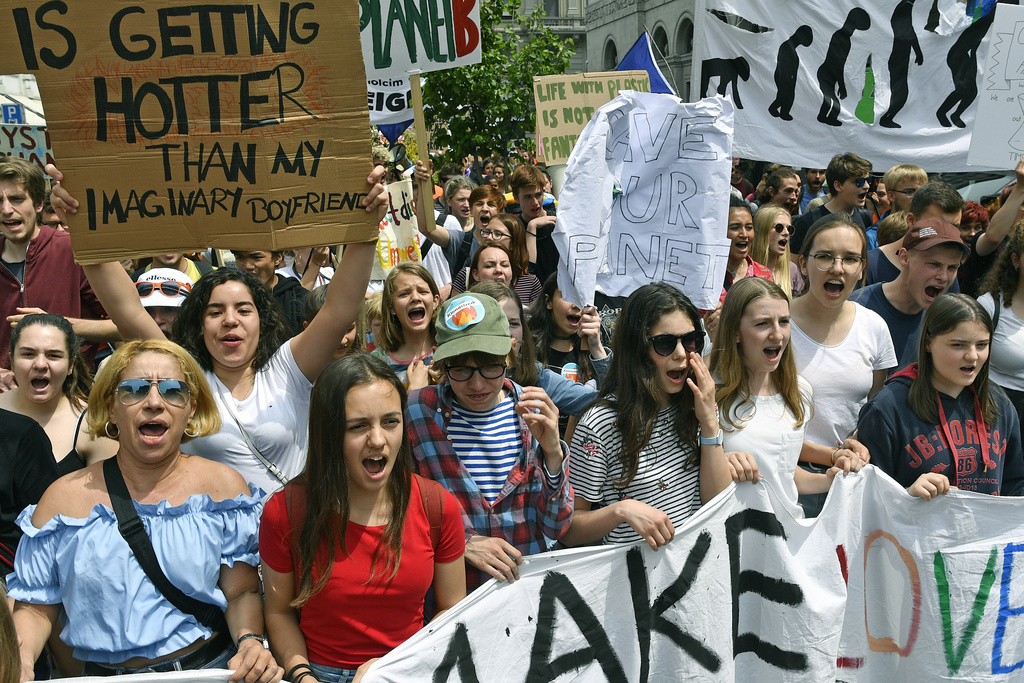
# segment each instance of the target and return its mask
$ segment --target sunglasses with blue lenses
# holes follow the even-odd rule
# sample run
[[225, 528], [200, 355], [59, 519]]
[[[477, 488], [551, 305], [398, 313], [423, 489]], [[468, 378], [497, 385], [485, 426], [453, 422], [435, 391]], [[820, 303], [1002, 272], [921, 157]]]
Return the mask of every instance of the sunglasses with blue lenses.
[[702, 353], [704, 345], [704, 335], [702, 331], [695, 330], [682, 335], [664, 334], [656, 335], [650, 338], [654, 351], [661, 356], [669, 356], [673, 354], [677, 348], [678, 344], [682, 343], [684, 350], [688, 353]]
[[147, 398], [153, 386], [156, 386], [160, 397], [168, 404], [177, 407], [182, 407], [190, 401], [191, 391], [187, 384], [182, 380], [170, 379], [127, 379], [120, 382], [116, 389], [117, 398], [123, 405], [130, 406], [138, 404]]

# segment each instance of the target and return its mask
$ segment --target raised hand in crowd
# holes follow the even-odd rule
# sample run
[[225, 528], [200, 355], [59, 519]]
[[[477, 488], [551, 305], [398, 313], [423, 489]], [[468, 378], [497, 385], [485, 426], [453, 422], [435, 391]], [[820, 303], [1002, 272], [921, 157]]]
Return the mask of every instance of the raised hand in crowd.
[[601, 359], [607, 357], [607, 352], [602, 342], [601, 336], [602, 322], [595, 306], [588, 306], [582, 309], [581, 318], [577, 332], [580, 338], [585, 342], [586, 346], [580, 348], [589, 349], [592, 359]]

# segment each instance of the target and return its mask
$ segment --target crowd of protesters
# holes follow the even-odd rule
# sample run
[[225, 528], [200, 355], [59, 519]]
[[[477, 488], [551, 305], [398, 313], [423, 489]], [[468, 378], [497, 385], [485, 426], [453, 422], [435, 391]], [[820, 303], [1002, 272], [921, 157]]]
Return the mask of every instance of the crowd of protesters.
[[[1014, 497], [1024, 491], [1019, 412], [1024, 408], [1023, 161], [1016, 182], [985, 208], [910, 163], [879, 171], [855, 153], [840, 153], [819, 170], [772, 165], [758, 183], [736, 159], [727, 221], [714, 228], [731, 242], [719, 306], [699, 311], [681, 290], [665, 283], [648, 283], [621, 300], [580, 308], [557, 288], [557, 202], [544, 167], [492, 157], [438, 170], [417, 162], [415, 179], [438, 184], [437, 206], [417, 205], [423, 260], [393, 267], [383, 282], [370, 282], [373, 244], [307, 248], [294, 253], [246, 251], [154, 255], [148, 262], [76, 266], [69, 242], [78, 205], [51, 166], [52, 192], [39, 168], [17, 160], [0, 160], [0, 300], [7, 322], [0, 339], [0, 563], [19, 644], [19, 679], [230, 667], [244, 681], [349, 681], [490, 577], [514, 583], [524, 557], [558, 547], [643, 541], [657, 551], [700, 507], [735, 483], [767, 481], [797, 518], [817, 516], [834, 479], [874, 463], [921, 499], [960, 489]], [[382, 213], [387, 201], [379, 167], [368, 178], [367, 211]]]

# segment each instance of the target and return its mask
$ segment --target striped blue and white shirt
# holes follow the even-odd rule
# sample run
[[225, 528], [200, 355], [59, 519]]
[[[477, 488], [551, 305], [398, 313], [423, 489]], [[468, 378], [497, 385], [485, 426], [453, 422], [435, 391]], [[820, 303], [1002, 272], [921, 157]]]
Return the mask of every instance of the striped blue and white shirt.
[[488, 502], [493, 503], [501, 491], [512, 468], [520, 456], [522, 449], [522, 440], [518, 419], [514, 409], [514, 400], [507, 395], [495, 408], [487, 411], [472, 411], [453, 402], [449, 431], [453, 448]]

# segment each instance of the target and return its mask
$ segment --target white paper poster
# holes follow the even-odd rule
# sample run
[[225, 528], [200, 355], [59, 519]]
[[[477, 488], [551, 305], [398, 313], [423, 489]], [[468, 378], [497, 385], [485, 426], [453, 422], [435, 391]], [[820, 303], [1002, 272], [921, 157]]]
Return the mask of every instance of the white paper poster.
[[968, 160], [973, 165], [1013, 168], [1024, 155], [1024, 41], [1024, 6], [998, 5], [996, 11], [996, 20], [992, 34]]
[[567, 166], [560, 197], [560, 209], [553, 236], [560, 255], [558, 282], [563, 297], [581, 306], [593, 304], [596, 287], [608, 296], [627, 296], [641, 285], [662, 280], [679, 287], [699, 309], [714, 309], [718, 303], [726, 269], [729, 243], [726, 239], [734, 107], [724, 98], [710, 98], [688, 104], [671, 95], [626, 91], [597, 110], [577, 140]]
[[[697, 0], [693, 90], [699, 95], [726, 95], [736, 106], [735, 156], [772, 161], [799, 167], [824, 167], [834, 154], [852, 151], [871, 161], [876, 172], [900, 163], [914, 163], [930, 171], [965, 171], [990, 34], [1008, 32], [1013, 26], [993, 25], [992, 0], [841, 0], [829, 2], [765, 2], [761, 0]], [[1013, 168], [1015, 161], [990, 164], [999, 169]]]

